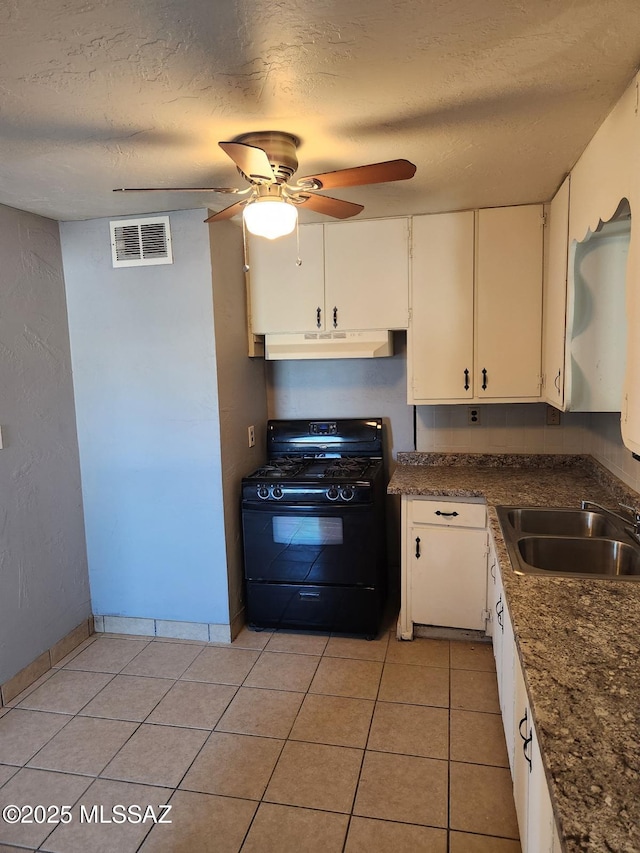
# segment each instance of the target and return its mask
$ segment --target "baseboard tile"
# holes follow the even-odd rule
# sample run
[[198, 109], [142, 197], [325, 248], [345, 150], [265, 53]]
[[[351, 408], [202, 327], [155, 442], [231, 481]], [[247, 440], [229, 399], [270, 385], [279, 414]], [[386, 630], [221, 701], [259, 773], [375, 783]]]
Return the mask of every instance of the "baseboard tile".
[[[138, 617], [127, 617], [104, 615], [94, 617], [95, 632], [99, 632], [137, 635], [180, 640], [193, 640], [201, 642], [230, 643], [232, 634], [231, 626], [224, 623], [204, 623], [173, 620], [167, 620]], [[236, 631], [236, 635], [242, 626], [241, 623]]]
[[5, 706], [58, 663], [93, 633], [93, 619], [89, 618], [83, 621], [49, 649], [41, 654], [33, 661], [0, 686], [0, 707]]

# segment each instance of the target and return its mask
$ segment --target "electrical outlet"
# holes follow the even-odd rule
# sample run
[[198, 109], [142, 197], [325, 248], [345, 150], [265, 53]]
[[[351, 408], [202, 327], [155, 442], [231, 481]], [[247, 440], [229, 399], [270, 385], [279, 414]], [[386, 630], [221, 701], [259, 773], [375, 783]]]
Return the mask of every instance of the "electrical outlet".
[[248, 427], [248, 446], [251, 448], [255, 446], [255, 427], [252, 425]]
[[546, 411], [546, 425], [551, 426], [560, 425], [561, 421], [561, 412], [553, 406], [548, 405]]
[[475, 407], [468, 407], [468, 425], [481, 425], [481, 420], [480, 409]]

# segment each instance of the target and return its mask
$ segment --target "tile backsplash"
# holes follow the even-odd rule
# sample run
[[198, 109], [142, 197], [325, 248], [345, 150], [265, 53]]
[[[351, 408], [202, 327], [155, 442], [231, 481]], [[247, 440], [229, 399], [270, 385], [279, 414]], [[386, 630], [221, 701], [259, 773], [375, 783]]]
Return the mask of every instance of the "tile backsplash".
[[416, 410], [416, 450], [423, 452], [491, 453], [534, 453], [591, 454], [616, 476], [636, 491], [640, 492], [640, 462], [636, 461], [622, 443], [619, 413], [582, 413], [562, 412], [560, 425], [550, 426], [546, 424], [547, 404], [487, 404], [475, 406], [480, 412], [480, 424], [468, 424], [468, 405], [434, 406], [419, 406]]

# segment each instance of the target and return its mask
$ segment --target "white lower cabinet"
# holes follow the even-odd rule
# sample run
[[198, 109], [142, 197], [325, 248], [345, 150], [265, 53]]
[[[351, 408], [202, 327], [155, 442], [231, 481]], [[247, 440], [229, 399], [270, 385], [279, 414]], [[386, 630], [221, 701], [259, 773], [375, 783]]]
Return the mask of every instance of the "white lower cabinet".
[[515, 699], [512, 718], [515, 732], [515, 752], [513, 769], [514, 797], [523, 853], [553, 853], [560, 848], [544, 769], [520, 663], [516, 655], [514, 659], [514, 673]]
[[509, 762], [512, 773], [514, 765], [514, 749], [515, 745], [513, 723], [514, 691], [514, 636], [509, 612], [507, 607], [495, 552], [491, 543], [489, 558], [488, 585], [488, 608], [490, 615], [491, 630], [497, 677], [499, 698]]
[[486, 590], [488, 539], [485, 504], [474, 499], [452, 501], [429, 497], [403, 496], [402, 501], [402, 599], [398, 634], [403, 639], [413, 639], [413, 623], [447, 627], [486, 630]]
[[495, 553], [491, 546], [488, 570], [488, 605], [491, 617], [488, 632], [492, 637], [497, 674], [500, 705], [513, 783], [514, 799], [519, 828], [522, 853], [560, 853], [561, 849], [547, 783], [521, 667], [515, 645], [512, 625], [505, 599]]

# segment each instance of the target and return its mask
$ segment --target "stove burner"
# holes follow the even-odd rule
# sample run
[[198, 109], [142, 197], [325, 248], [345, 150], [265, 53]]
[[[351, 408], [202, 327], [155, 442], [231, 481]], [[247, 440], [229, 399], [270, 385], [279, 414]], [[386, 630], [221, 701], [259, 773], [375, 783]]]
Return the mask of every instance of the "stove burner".
[[252, 476], [255, 478], [265, 478], [269, 479], [290, 477], [294, 476], [300, 472], [304, 466], [299, 459], [291, 458], [284, 458], [280, 459], [274, 459], [269, 462], [255, 471]]
[[343, 457], [331, 461], [325, 466], [324, 473], [324, 478], [337, 477], [352, 477], [361, 475], [366, 469], [370, 463], [369, 459], [358, 457]]

